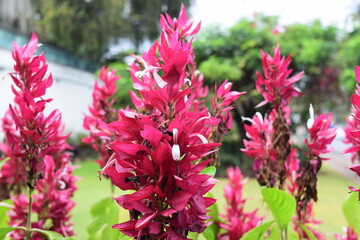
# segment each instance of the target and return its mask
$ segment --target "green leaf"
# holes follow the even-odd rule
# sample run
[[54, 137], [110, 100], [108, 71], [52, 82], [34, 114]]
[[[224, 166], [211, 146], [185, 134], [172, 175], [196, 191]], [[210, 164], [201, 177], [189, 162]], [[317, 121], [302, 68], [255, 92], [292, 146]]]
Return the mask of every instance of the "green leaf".
[[356, 233], [360, 236], [360, 201], [358, 201], [358, 192], [353, 192], [351, 193], [350, 193], [345, 202], [343, 206], [343, 211], [348, 224], [348, 225], [352, 227]]
[[281, 239], [281, 236], [279, 231], [279, 227], [276, 225], [272, 225], [274, 226], [271, 226], [269, 235], [266, 237], [269, 239], [275, 239], [273, 240]]
[[11, 232], [11, 231], [18, 230], [25, 230], [24, 228], [20, 227], [2, 227], [4, 228], [0, 228], [0, 240], [4, 240], [7, 234]]
[[205, 228], [205, 230], [201, 233], [204, 235], [205, 239], [210, 240], [215, 240], [216, 238], [216, 233], [215, 231], [214, 233], [215, 229], [216, 228], [212, 227], [214, 223], [213, 224]]
[[[215, 222], [220, 221], [219, 216], [220, 215], [217, 203], [216, 201], [214, 204], [209, 207], [208, 206], [209, 213], [208, 211], [208, 215], [212, 217], [212, 219], [211, 220]], [[209, 192], [205, 195], [208, 197], [216, 199], [216, 197], [212, 194], [214, 193]]]
[[120, 208], [112, 197], [107, 197], [94, 204], [91, 209], [91, 213], [94, 219], [87, 228], [88, 232], [90, 236], [89, 240], [96, 240], [119, 239], [124, 240], [130, 238], [117, 230], [112, 228], [113, 225], [119, 223], [119, 216]]
[[34, 228], [30, 230], [33, 232], [37, 232], [41, 233], [47, 237], [48, 239], [49, 240], [71, 240], [74, 238], [65, 237], [58, 233], [53, 231], [40, 229], [38, 229]]
[[262, 239], [262, 238], [265, 234], [269, 228], [275, 221], [273, 220], [264, 223], [252, 229], [243, 235], [241, 239], [239, 240], [258, 240]]
[[295, 221], [294, 221], [306, 234], [309, 240], [317, 240], [317, 238], [315, 236], [310, 230], [307, 226], [299, 222]]
[[200, 174], [204, 174], [214, 176], [216, 172], [216, 167], [212, 166], [211, 166], [204, 168], [200, 173]]
[[189, 232], [187, 236], [187, 238], [192, 239], [197, 239], [198, 233], [194, 232]]
[[288, 224], [291, 220], [291, 219], [295, 212], [296, 206], [296, 202], [294, 197], [284, 191], [279, 190], [272, 188], [262, 187], [261, 190], [262, 195], [265, 201], [269, 207], [275, 219], [281, 230], [283, 230], [287, 228]]

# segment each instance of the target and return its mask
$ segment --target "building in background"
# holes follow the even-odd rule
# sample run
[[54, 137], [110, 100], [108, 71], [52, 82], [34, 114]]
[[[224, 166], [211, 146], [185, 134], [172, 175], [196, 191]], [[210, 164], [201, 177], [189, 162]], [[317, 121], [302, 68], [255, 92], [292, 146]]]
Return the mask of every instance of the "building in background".
[[[95, 78], [94, 71], [100, 67], [98, 65], [85, 60], [73, 55], [65, 50], [57, 48], [51, 45], [44, 43], [40, 50], [43, 51], [47, 59], [49, 66], [48, 72], [51, 72], [54, 78], [54, 83], [47, 93], [47, 97], [54, 99], [49, 105], [49, 111], [58, 109], [62, 112], [67, 132], [72, 131], [74, 134], [83, 132], [82, 125], [83, 114], [88, 112], [88, 107], [92, 100], [92, 91]], [[16, 41], [20, 46], [28, 42], [30, 35], [29, 29], [32, 29], [31, 25], [34, 17], [30, 0], [0, 0], [0, 119], [8, 109], [9, 103], [13, 102], [14, 96], [11, 90], [12, 81], [9, 75], [13, 70], [14, 62], [11, 55], [12, 47], [12, 42]]]

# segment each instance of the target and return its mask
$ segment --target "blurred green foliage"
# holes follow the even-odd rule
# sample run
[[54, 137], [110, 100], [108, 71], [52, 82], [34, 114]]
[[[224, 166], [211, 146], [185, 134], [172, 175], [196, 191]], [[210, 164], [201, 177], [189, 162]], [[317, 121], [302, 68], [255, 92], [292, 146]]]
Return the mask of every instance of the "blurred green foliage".
[[318, 113], [325, 111], [333, 111], [339, 100], [345, 101], [338, 81], [340, 70], [338, 63], [337, 50], [340, 44], [339, 39], [340, 30], [333, 26], [323, 26], [318, 19], [309, 24], [294, 24], [286, 27], [284, 31], [278, 35], [278, 38], [281, 48], [283, 54], [292, 56], [291, 68], [293, 68], [295, 73], [305, 71], [304, 77], [299, 81], [297, 85], [303, 93], [301, 97], [294, 99], [293, 107], [302, 117], [302, 123], [308, 118], [308, 112], [309, 104], [312, 103], [318, 111]]
[[114, 105], [114, 109], [126, 108], [127, 106], [131, 106], [132, 103], [129, 94], [129, 90], [133, 90], [133, 84], [129, 71], [126, 69], [129, 67], [127, 64], [119, 62], [116, 62], [109, 64], [109, 66], [111, 70], [116, 69], [116, 75], [117, 75], [121, 76], [119, 80], [117, 82], [117, 91], [114, 97], [116, 98]]
[[296, 86], [303, 92], [302, 96], [293, 100], [292, 111], [300, 117], [300, 124], [304, 123], [308, 117], [309, 103], [313, 104], [317, 113], [332, 111], [340, 114], [338, 119], [342, 120], [344, 115], [348, 113], [350, 106], [347, 96], [353, 89], [355, 84], [353, 70], [353, 66], [360, 62], [360, 58], [356, 53], [360, 46], [360, 38], [343, 38], [345, 32], [334, 26], [323, 26], [320, 21], [316, 20], [309, 24], [294, 24], [287, 26], [279, 26], [277, 17], [271, 17], [258, 14], [252, 19], [242, 19], [233, 26], [227, 29], [222, 29], [218, 26], [212, 26], [202, 31], [194, 42], [197, 63], [208, 84], [219, 83], [227, 79], [233, 82], [233, 89], [239, 91], [247, 91], [246, 95], [241, 97], [235, 104], [234, 119], [236, 126], [233, 132], [225, 139], [221, 152], [222, 162], [225, 167], [229, 165], [240, 165], [244, 171], [251, 169], [251, 161], [238, 150], [242, 146], [242, 141], [246, 136], [241, 116], [252, 117], [256, 111], [266, 113], [266, 107], [255, 109], [256, 105], [263, 99], [255, 89], [256, 70], [262, 73], [260, 53], [260, 49], [272, 55], [273, 49], [279, 43], [281, 47], [282, 55], [292, 55], [291, 67], [294, 74], [305, 70], [304, 76]]
[[160, 33], [159, 20], [160, 14], [167, 12], [173, 17], [178, 15], [181, 4], [189, 7], [192, 1], [190, 0], [174, 0], [170, 1], [164, 0], [133, 0], [129, 1], [123, 0], [32, 0], [32, 4], [35, 12], [34, 28], [30, 31], [36, 31], [40, 38], [65, 49], [72, 53], [96, 62], [103, 62], [108, 58], [113, 58], [114, 52], [109, 52], [110, 46], [118, 45], [119, 39], [124, 39], [129, 40], [127, 48], [133, 51], [138, 52], [142, 43], [156, 39]]
[[[293, 113], [300, 117], [300, 124], [304, 123], [308, 117], [308, 107], [311, 102], [318, 113], [333, 111], [338, 120], [343, 120], [348, 113], [350, 106], [348, 97], [354, 90], [355, 82], [353, 70], [355, 65], [360, 65], [360, 55], [356, 54], [360, 51], [360, 28], [355, 28], [349, 33], [334, 26], [324, 26], [318, 19], [308, 24], [294, 24], [287, 26], [279, 26], [277, 17], [271, 17], [258, 14], [252, 19], [242, 19], [229, 29], [224, 29], [219, 26], [211, 26], [201, 31], [194, 41], [194, 47], [198, 68], [205, 76], [205, 83], [212, 87], [216, 82], [217, 86], [227, 78], [233, 83], [233, 89], [239, 91], [247, 91], [246, 95], [242, 96], [235, 104], [234, 114], [234, 130], [225, 138], [221, 154], [223, 168], [220, 173], [229, 165], [241, 165], [244, 172], [251, 169], [251, 161], [238, 150], [243, 146], [241, 141], [246, 137], [241, 116], [251, 117], [258, 111], [265, 114], [267, 110], [266, 106], [256, 109], [255, 106], [263, 99], [255, 88], [256, 71], [262, 72], [260, 53], [260, 49], [272, 55], [274, 47], [279, 43], [283, 55], [292, 55], [291, 67], [294, 74], [305, 70], [305, 75], [296, 86], [303, 92], [301, 97], [293, 100], [292, 107]], [[116, 108], [123, 108], [131, 104], [128, 92], [132, 87], [132, 81], [124, 63], [113, 63], [111, 67], [116, 68], [122, 77], [118, 84]]]

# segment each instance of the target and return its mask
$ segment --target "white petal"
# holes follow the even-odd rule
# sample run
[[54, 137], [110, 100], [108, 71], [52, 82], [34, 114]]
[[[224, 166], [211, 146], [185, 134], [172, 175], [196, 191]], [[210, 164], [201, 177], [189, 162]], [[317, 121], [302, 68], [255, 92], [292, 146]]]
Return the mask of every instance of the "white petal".
[[184, 81], [184, 82], [189, 84], [190, 87], [192, 84], [192, 82], [189, 78], [185, 78]]
[[142, 78], [145, 73], [145, 71], [139, 71], [135, 72], [134, 76], [135, 74], [135, 77], [140, 78]]
[[189, 96], [185, 95], [184, 100], [185, 104], [187, 102], [189, 98], [187, 97]]
[[263, 117], [260, 112], [256, 112], [255, 116], [256, 115], [258, 117], [262, 124], [263, 124], [264, 120], [263, 122]]
[[174, 144], [172, 147], [172, 156], [175, 161], [179, 161], [180, 159], [180, 148], [178, 144]]
[[64, 190], [66, 187], [66, 183], [64, 181], [60, 180], [58, 181], [59, 185], [59, 189], [62, 190]]
[[311, 103], [309, 109], [310, 117], [307, 122], [307, 127], [308, 129], [312, 128], [312, 127], [314, 123], [314, 109], [312, 105]]
[[156, 82], [159, 86], [161, 88], [163, 88], [166, 84], [167, 86], [167, 82], [166, 82], [160, 77], [156, 71], [154, 71], [153, 74], [154, 78]]
[[225, 84], [224, 89], [225, 90], [227, 90], [232, 87], [232, 83], [230, 82], [229, 82]]

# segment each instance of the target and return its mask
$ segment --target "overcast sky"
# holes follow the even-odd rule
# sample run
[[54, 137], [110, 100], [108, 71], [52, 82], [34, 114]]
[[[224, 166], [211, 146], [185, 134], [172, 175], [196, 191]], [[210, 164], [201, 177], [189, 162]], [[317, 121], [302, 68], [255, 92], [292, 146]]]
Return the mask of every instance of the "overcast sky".
[[238, 20], [243, 17], [251, 17], [255, 12], [262, 13], [267, 15], [280, 16], [280, 24], [287, 25], [296, 22], [307, 23], [316, 18], [320, 18], [325, 25], [334, 24], [340, 27], [344, 27], [345, 25], [346, 17], [351, 13], [354, 6], [355, 0], [304, 0], [300, 1], [290, 0], [195, 0], [191, 9], [192, 18], [196, 21], [201, 20], [203, 26], [217, 23], [223, 25], [226, 27], [233, 25]]

